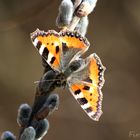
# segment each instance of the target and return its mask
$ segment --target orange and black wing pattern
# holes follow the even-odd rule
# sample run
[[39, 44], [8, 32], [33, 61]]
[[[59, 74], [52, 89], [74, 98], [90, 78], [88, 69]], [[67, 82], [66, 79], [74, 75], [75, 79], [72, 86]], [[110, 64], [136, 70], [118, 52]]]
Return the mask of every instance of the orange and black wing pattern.
[[[75, 73], [75, 74], [70, 77], [72, 78], [68, 81], [68, 85], [70, 90], [72, 94], [81, 106], [82, 108], [87, 114], [90, 118], [96, 121], [98, 121], [102, 113], [102, 101], [103, 97], [101, 89], [104, 83], [104, 74], [105, 68], [102, 64], [99, 57], [95, 54], [92, 54], [85, 60], [87, 64], [88, 65], [83, 66], [83, 68]], [[76, 75], [80, 75], [79, 79]], [[85, 73], [84, 71], [83, 69], [85, 69]], [[81, 74], [78, 74], [79, 73]]]
[[40, 31], [38, 28], [36, 31], [31, 34], [31, 39], [35, 47], [39, 52], [40, 54], [44, 59], [54, 70], [58, 70], [59, 71], [61, 66], [60, 62], [61, 50], [62, 50], [61, 46], [61, 42], [59, 36], [59, 35], [56, 31], [52, 30], [47, 31], [49, 32]]
[[[49, 65], [55, 70], [61, 72], [65, 72], [66, 69], [69, 68], [70, 63], [75, 60], [81, 59], [80, 56], [88, 49], [89, 45], [89, 44], [88, 40], [84, 37], [82, 37], [79, 33], [75, 32], [65, 31], [67, 32], [59, 32], [59, 33], [53, 30], [50, 30], [46, 32], [45, 32], [38, 29], [36, 31], [31, 34], [31, 39], [35, 47], [39, 52], [40, 54]], [[76, 71], [71, 74], [67, 79], [67, 83], [70, 90], [72, 94], [87, 114], [90, 118], [96, 121], [98, 121], [102, 113], [102, 99], [103, 97], [101, 89], [104, 83], [104, 74], [105, 68], [102, 64], [100, 59], [95, 53], [93, 54], [92, 54], [87, 58], [83, 60], [82, 58], [82, 62], [81, 67]]]
[[68, 31], [64, 32], [60, 32], [61, 39], [62, 45], [62, 49], [63, 53], [62, 60], [63, 68], [65, 69], [68, 64], [72, 61], [77, 59], [78, 58], [86, 51], [87, 51], [90, 45], [87, 39], [79, 34], [80, 33], [75, 32]]
[[31, 39], [35, 47], [39, 52], [40, 54], [50, 66], [54, 69], [58, 71], [64, 71], [65, 69], [74, 58], [75, 60], [77, 56], [78, 57], [88, 49], [89, 45], [89, 43], [86, 38], [81, 36], [81, 35], [76, 32], [72, 32], [68, 31], [64, 32], [59, 32], [59, 33], [53, 30], [50, 30], [46, 32], [42, 31], [41, 32], [38, 28], [36, 31], [31, 34]]

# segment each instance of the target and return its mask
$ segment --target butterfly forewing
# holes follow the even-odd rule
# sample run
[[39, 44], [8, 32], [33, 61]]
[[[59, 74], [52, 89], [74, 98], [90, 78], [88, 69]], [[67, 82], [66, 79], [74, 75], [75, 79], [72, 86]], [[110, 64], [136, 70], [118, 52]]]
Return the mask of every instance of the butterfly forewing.
[[62, 44], [62, 48], [63, 54], [61, 61], [62, 61], [63, 67], [64, 68], [73, 60], [74, 60], [80, 56], [88, 49], [89, 45], [89, 44], [88, 40], [84, 37], [82, 37], [79, 33], [75, 32], [72, 32], [69, 31], [65, 32], [60, 32], [61, 40]]
[[59, 71], [61, 66], [60, 65], [60, 58], [62, 47], [61, 48], [61, 43], [59, 37], [59, 35], [56, 31], [52, 30], [47, 31], [49, 32], [40, 31], [38, 28], [36, 31], [31, 34], [31, 39], [35, 47], [39, 52], [40, 54], [50, 66], [54, 69]]
[[89, 66], [89, 72], [90, 74], [88, 78], [93, 82], [91, 83], [95, 86], [98, 86], [99, 88], [100, 89], [101, 89], [104, 83], [104, 74], [105, 68], [102, 64], [100, 58], [96, 55], [98, 54], [93, 53], [95, 54], [93, 54], [89, 57], [90, 61]]
[[76, 59], [76, 57], [78, 57], [88, 49], [89, 45], [89, 43], [86, 38], [83, 37], [79, 34], [75, 32], [70, 32], [68, 31], [59, 33], [53, 30], [49, 30], [48, 32], [40, 31], [38, 28], [36, 31], [31, 34], [31, 39], [35, 47], [39, 52], [40, 54], [53, 69], [60, 71], [64, 71], [67, 66], [68, 68], [69, 63], [74, 59]]
[[[68, 83], [69, 84], [69, 88], [71, 92], [83, 109], [92, 120], [98, 121], [102, 113], [102, 109], [101, 111], [102, 105], [102, 100], [103, 96], [102, 94], [101, 87], [103, 86], [104, 80], [103, 76], [105, 68], [103, 66], [100, 61], [98, 56], [96, 54], [92, 54], [85, 60], [87, 64], [88, 65], [82, 66], [83, 68], [72, 75], [71, 74], [71, 78]], [[79, 75], [79, 77], [75, 76], [78, 75]], [[78, 74], [79, 72], [80, 74], [80, 75]], [[82, 70], [82, 74], [81, 72]]]
[[81, 82], [81, 84], [75, 84], [71, 85], [71, 91], [78, 102], [81, 106], [82, 108], [87, 114], [90, 118], [96, 121], [98, 121], [99, 118], [102, 113], [101, 108], [101, 106], [99, 106], [99, 102], [101, 102], [102, 98], [102, 94], [100, 93], [99, 95], [99, 91], [98, 87], [94, 87], [92, 84], [84, 83]]

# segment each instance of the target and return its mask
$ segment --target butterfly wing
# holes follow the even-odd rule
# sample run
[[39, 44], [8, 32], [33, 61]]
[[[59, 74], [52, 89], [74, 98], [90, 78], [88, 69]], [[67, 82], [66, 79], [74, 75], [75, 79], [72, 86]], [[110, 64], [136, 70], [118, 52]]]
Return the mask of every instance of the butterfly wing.
[[55, 70], [59, 71], [61, 66], [60, 62], [60, 58], [62, 51], [61, 42], [59, 38], [59, 35], [56, 31], [52, 30], [47, 31], [49, 32], [40, 31], [38, 28], [36, 31], [31, 34], [31, 39], [35, 47], [39, 52], [40, 54], [51, 67]]
[[60, 32], [62, 47], [63, 54], [62, 59], [61, 58], [63, 70], [65, 70], [65, 69], [71, 61], [75, 60], [76, 59], [80, 56], [88, 49], [90, 44], [89, 44], [88, 40], [84, 37], [82, 37], [79, 33], [75, 32], [65, 31], [67, 32]]
[[68, 85], [70, 90], [72, 94], [90, 118], [96, 121], [98, 121], [102, 113], [102, 99], [103, 97], [101, 89], [104, 83], [104, 72], [105, 68], [102, 64], [100, 58], [95, 54], [91, 54], [87, 59], [83, 60], [83, 65], [82, 63], [81, 69], [72, 74], [68, 80]]
[[31, 39], [35, 47], [39, 52], [40, 54], [51, 67], [52, 68], [58, 71], [64, 71], [65, 69], [72, 60], [77, 58], [88, 49], [89, 45], [89, 43], [86, 38], [75, 32], [69, 32], [71, 31], [57, 33], [57, 32], [53, 30], [49, 30], [48, 32], [40, 31], [38, 28], [36, 31], [31, 34]]

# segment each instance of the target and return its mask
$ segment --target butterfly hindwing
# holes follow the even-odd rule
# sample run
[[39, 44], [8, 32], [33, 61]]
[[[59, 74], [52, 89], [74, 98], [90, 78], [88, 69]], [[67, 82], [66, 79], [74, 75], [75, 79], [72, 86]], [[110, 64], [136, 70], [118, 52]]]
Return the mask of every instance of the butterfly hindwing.
[[[71, 77], [71, 78], [68, 83], [69, 84], [69, 88], [71, 92], [80, 105], [90, 118], [96, 121], [98, 121], [102, 113], [102, 99], [103, 97], [101, 89], [103, 85], [104, 81], [104, 77], [103, 76], [105, 68], [104, 67], [101, 62], [99, 58], [96, 54], [91, 54], [85, 61], [85, 66], [82, 66], [82, 69], [81, 69], [73, 74]], [[78, 74], [79, 73], [81, 74]], [[77, 76], [78, 75], [80, 76]]]
[[38, 28], [36, 31], [31, 34], [31, 39], [35, 47], [39, 52], [40, 54], [50, 66], [54, 69], [59, 71], [60, 69], [60, 56], [62, 51], [61, 44], [59, 37], [59, 35], [56, 31], [52, 30], [47, 31], [49, 32], [40, 31]]

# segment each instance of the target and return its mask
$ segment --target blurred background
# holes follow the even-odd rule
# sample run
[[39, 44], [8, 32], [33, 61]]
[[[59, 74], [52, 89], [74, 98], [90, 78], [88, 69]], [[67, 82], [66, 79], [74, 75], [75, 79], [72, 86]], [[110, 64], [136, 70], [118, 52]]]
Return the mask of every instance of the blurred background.
[[[140, 59], [140, 0], [99, 0], [94, 12], [89, 16], [90, 20], [88, 31], [86, 36], [92, 45], [87, 53], [88, 56], [92, 52], [96, 52], [100, 57], [105, 67], [106, 65], [105, 79], [106, 81], [103, 90], [104, 97], [103, 104], [103, 114], [101, 117], [99, 122], [95, 122], [89, 119], [68, 91], [56, 90], [55, 93], [59, 93], [60, 97], [60, 105], [58, 110], [53, 113], [53, 115], [49, 116], [50, 128], [48, 133], [44, 139], [51, 140], [67, 140], [75, 139], [82, 140], [107, 140], [111, 139], [116, 140], [125, 140], [137, 138], [140, 139]], [[58, 30], [55, 25], [55, 21], [58, 11], [58, 7], [61, 1], [53, 0], [7, 0], [0, 0], [0, 134], [6, 130], [10, 130], [16, 135], [18, 135], [19, 129], [16, 120], [17, 111], [20, 104], [25, 103], [32, 105], [34, 98], [36, 84], [33, 82], [39, 80], [42, 74], [43, 68], [41, 64], [41, 58], [37, 51], [34, 48], [30, 40], [30, 33], [34, 31], [37, 27], [42, 30], [54, 29]], [[130, 134], [132, 131], [139, 136], [134, 137]]]

